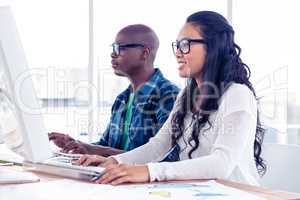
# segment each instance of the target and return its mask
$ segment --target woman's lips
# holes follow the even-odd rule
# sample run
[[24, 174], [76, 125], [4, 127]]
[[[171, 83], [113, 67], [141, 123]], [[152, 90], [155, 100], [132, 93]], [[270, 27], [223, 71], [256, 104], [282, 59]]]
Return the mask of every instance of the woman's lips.
[[179, 61], [178, 63], [179, 69], [185, 66], [183, 65], [186, 65], [186, 62], [184, 61]]

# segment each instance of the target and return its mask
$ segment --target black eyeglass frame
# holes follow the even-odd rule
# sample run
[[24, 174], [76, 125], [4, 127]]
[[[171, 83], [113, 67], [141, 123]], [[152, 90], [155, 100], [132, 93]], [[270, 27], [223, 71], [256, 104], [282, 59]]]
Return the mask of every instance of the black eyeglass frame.
[[[193, 43], [207, 44], [207, 42], [203, 39], [194, 39], [188, 38], [184, 38], [178, 41], [177, 39], [175, 42], [172, 42], [172, 49], [175, 56], [178, 49], [179, 49], [182, 54], [187, 54], [191, 51], [190, 50], [191, 43]], [[183, 45], [180, 45], [184, 42], [187, 42], [188, 44], [188, 48], [187, 50], [183, 50], [181, 46]]]
[[122, 44], [114, 43], [111, 45], [113, 49], [112, 48], [112, 53], [116, 55], [117, 56], [121, 55], [120, 54], [121, 49], [128, 48], [145, 48], [145, 45], [144, 44], [136, 43]]

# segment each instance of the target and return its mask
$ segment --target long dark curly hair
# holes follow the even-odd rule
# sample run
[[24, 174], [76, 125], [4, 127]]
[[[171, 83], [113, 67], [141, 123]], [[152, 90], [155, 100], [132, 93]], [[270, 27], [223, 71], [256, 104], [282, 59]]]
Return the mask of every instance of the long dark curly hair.
[[[194, 78], [189, 78], [186, 86], [180, 99], [180, 106], [175, 112], [172, 118], [172, 144], [181, 150], [177, 142], [184, 135], [184, 119], [187, 112], [192, 110], [195, 106], [196, 99], [199, 94], [200, 93], [203, 98], [198, 109], [194, 110], [193, 115], [194, 122], [192, 126], [192, 134], [187, 143], [193, 148], [189, 151], [188, 155], [191, 160], [192, 154], [199, 146], [199, 137], [200, 131], [207, 123], [211, 126], [209, 119], [210, 114], [218, 109], [220, 99], [228, 87], [233, 83], [245, 84], [253, 93], [256, 99], [257, 99], [255, 92], [251, 83], [249, 80], [251, 73], [249, 67], [240, 59], [241, 49], [234, 41], [234, 31], [232, 27], [223, 16], [215, 12], [209, 11], [200, 11], [189, 16], [186, 21], [199, 29], [199, 32], [203, 37], [206, 42], [206, 55], [205, 60], [201, 74], [201, 80], [205, 83], [211, 83], [215, 86], [213, 88], [208, 84], [203, 84], [200, 89], [200, 91]], [[263, 175], [266, 171], [266, 166], [263, 159], [261, 157], [261, 151], [265, 131], [260, 122], [258, 109], [257, 112], [257, 122], [254, 146], [254, 156], [257, 169], [260, 175]], [[205, 98], [205, 96], [215, 95], [215, 89], [218, 89], [219, 95], [215, 98]]]

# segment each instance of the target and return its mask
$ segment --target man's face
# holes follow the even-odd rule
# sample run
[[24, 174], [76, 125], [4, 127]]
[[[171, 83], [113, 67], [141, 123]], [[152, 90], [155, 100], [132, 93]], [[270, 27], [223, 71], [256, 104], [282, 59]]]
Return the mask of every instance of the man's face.
[[111, 59], [112, 67], [116, 75], [130, 77], [138, 67], [140, 67], [144, 64], [143, 59], [143, 55], [142, 57], [144, 47], [142, 43], [135, 40], [134, 36], [130, 36], [129, 34], [123, 33], [118, 33], [115, 40], [114, 45], [114, 49], [111, 54], [112, 61]]

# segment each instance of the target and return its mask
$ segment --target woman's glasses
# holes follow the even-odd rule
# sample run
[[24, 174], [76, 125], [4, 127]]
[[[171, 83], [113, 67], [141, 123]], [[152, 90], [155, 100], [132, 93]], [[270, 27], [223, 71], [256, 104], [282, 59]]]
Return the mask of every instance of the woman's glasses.
[[173, 42], [172, 43], [172, 47], [174, 55], [176, 55], [177, 50], [179, 49], [182, 54], [188, 54], [190, 52], [190, 48], [191, 44], [195, 43], [206, 44], [206, 41], [202, 39], [193, 39], [185, 38], [179, 41]]

